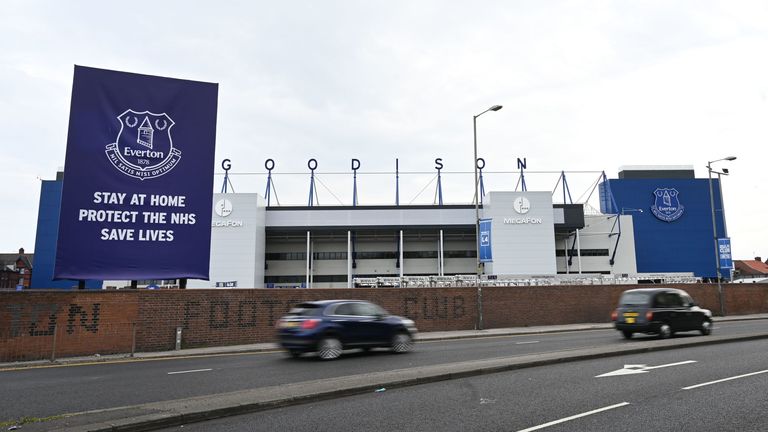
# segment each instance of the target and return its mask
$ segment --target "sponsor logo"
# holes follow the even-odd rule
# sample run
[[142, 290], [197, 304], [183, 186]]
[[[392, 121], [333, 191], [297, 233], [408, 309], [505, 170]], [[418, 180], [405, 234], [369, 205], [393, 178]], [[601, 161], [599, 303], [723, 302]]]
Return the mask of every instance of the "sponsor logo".
[[227, 199], [220, 199], [215, 205], [215, 211], [218, 216], [223, 217], [228, 217], [232, 212], [233, 207], [231, 202]]
[[170, 131], [175, 123], [166, 113], [157, 114], [147, 111], [136, 111], [129, 108], [117, 117], [121, 127], [114, 143], [106, 145], [106, 154], [109, 160], [116, 169], [126, 175], [143, 180], [159, 177], [171, 171], [179, 162], [181, 158], [181, 151], [174, 148]]
[[513, 210], [519, 214], [524, 214], [528, 213], [531, 207], [529, 200], [526, 197], [520, 196], [513, 202]]
[[503, 223], [506, 224], [542, 224], [544, 219], [540, 218], [534, 218], [530, 217], [520, 218], [512, 217], [514, 218], [504, 218]]
[[490, 246], [490, 232], [488, 231], [481, 231], [480, 236], [480, 246]]
[[683, 215], [685, 207], [679, 202], [679, 192], [673, 188], [658, 188], [653, 192], [654, 198], [654, 203], [651, 207], [651, 210], [655, 217], [666, 222], [672, 222], [678, 219]]

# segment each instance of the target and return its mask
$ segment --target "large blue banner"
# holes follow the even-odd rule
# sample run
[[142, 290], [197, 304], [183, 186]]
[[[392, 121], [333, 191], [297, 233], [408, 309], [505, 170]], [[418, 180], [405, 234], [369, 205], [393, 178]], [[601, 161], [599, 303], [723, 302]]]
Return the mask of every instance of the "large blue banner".
[[481, 219], [479, 223], [479, 242], [480, 262], [484, 263], [493, 261], [492, 254], [491, 231], [492, 219]]
[[128, 280], [188, 278], [209, 279], [211, 220], [218, 84], [135, 74], [75, 66], [54, 276], [55, 279], [118, 279]]
[[720, 263], [720, 269], [733, 269], [733, 263], [731, 251], [731, 247], [730, 238], [718, 238], [718, 252]]

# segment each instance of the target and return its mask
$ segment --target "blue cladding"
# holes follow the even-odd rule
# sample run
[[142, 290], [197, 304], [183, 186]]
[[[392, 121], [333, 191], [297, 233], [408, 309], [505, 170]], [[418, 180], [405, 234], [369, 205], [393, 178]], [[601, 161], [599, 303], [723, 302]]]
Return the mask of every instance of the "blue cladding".
[[[708, 179], [610, 179], [610, 188], [616, 203], [614, 208], [606, 191], [605, 183], [600, 184], [600, 206], [603, 213], [621, 213], [620, 209], [633, 209], [630, 213], [633, 217], [637, 271], [643, 273], [670, 272], [692, 272], [699, 277], [716, 277], [716, 260]], [[676, 197], [680, 205], [684, 207], [682, 215], [674, 221], [667, 222], [656, 217], [650, 208], [657, 202], [654, 193], [658, 189], [675, 189], [678, 193]], [[723, 230], [723, 214], [718, 179], [712, 179], [718, 237], [725, 237]], [[729, 270], [723, 269], [723, 276], [727, 278]], [[642, 214], [634, 209], [643, 209]]]
[[[64, 289], [77, 288], [78, 282], [71, 280], [63, 280], [53, 281], [53, 268], [55, 259], [59, 217], [63, 181], [42, 181], [34, 255], [34, 264], [30, 289]], [[102, 281], [92, 280], [87, 280], [86, 289], [101, 289]]]

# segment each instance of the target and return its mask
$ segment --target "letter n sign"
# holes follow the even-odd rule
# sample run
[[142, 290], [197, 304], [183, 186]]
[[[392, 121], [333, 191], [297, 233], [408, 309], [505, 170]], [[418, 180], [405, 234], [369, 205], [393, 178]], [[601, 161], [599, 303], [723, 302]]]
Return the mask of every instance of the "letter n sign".
[[480, 262], [492, 262], [492, 256], [491, 231], [492, 219], [481, 219], [479, 225], [479, 244]]

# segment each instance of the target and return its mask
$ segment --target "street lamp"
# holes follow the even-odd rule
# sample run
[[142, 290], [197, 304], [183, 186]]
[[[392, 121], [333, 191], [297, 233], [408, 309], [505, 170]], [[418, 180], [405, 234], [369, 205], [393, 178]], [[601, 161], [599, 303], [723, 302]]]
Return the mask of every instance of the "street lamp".
[[502, 105], [494, 105], [479, 114], [473, 116], [474, 155], [473, 163], [474, 169], [475, 188], [474, 199], [475, 203], [476, 223], [476, 277], [478, 293], [478, 329], [483, 329], [482, 308], [482, 295], [480, 285], [480, 278], [481, 272], [480, 259], [479, 216], [479, 182], [477, 162], [478, 161], [477, 150], [477, 131], [476, 124], [477, 118], [489, 111], [497, 111], [502, 109]]
[[[721, 283], [721, 272], [719, 251], [716, 225], [714, 199], [712, 181], [712, 174], [713, 170], [711, 166], [714, 163], [722, 161], [732, 161], [738, 158], [734, 156], [730, 156], [728, 157], [708, 162], [707, 164], [711, 212], [713, 232], [714, 249], [715, 257], [717, 282], [718, 286], [718, 291], [720, 306], [720, 312], [721, 316], [725, 316], [724, 296]], [[722, 191], [720, 198], [722, 203]]]

